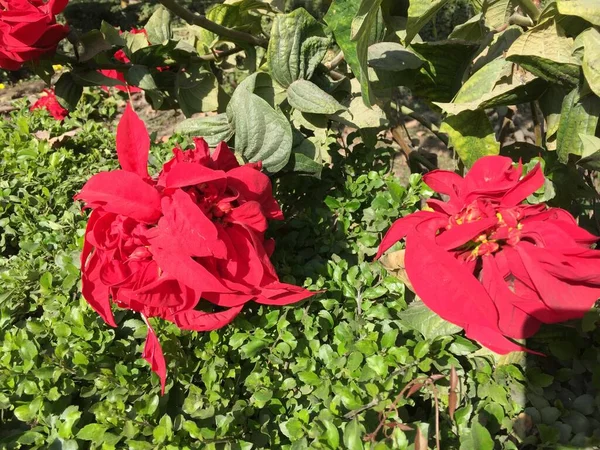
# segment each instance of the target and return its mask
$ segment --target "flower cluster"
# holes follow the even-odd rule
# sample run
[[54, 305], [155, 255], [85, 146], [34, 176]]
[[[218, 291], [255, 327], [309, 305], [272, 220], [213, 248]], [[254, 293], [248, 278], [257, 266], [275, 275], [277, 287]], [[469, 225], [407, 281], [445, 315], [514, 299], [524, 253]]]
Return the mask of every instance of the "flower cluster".
[[[261, 172], [261, 164], [240, 164], [224, 142], [211, 153], [204, 139], [195, 139], [195, 148], [191, 150], [174, 149], [174, 157], [166, 163], [156, 178], [150, 178], [147, 168], [150, 140], [144, 125], [129, 105], [117, 128], [117, 152], [121, 169], [94, 175], [76, 197], [92, 210], [86, 230], [82, 257], [82, 290], [84, 297], [109, 325], [116, 326], [110, 303], [141, 313], [144, 318], [157, 317], [173, 322], [182, 329], [200, 331], [217, 329], [231, 322], [248, 301], [269, 305], [285, 305], [310, 297], [311, 292], [299, 287], [280, 282], [269, 257], [275, 244], [264, 236], [268, 220], [282, 220], [282, 212], [272, 195], [270, 179]], [[166, 364], [158, 341], [148, 321], [148, 334], [144, 355], [160, 378], [163, 392], [166, 378]], [[219, 307], [219, 312], [209, 312], [198, 309], [201, 298]]]
[[10, 70], [17, 70], [27, 61], [36, 60], [45, 55], [55, 53], [58, 43], [69, 33], [69, 27], [56, 23], [55, 16], [65, 8], [68, 0], [50, 0], [46, 3], [42, 0], [0, 0], [0, 68]]
[[405, 216], [394, 223], [383, 239], [377, 257], [401, 239], [406, 239], [405, 264], [407, 275], [416, 293], [424, 303], [443, 318], [464, 328], [467, 335], [497, 353], [524, 350], [521, 346], [509, 339], [525, 339], [536, 333], [542, 323], [553, 323], [582, 317], [600, 296], [600, 252], [589, 247], [599, 239], [578, 226], [575, 220], [567, 211], [542, 204], [530, 205], [523, 201], [543, 185], [544, 177], [539, 165], [523, 177], [521, 164], [515, 167], [509, 157], [489, 156], [478, 160], [464, 178], [452, 172], [437, 170], [425, 175], [424, 180], [433, 190], [448, 197], [448, 202], [432, 199], [427, 202], [429, 209]]
[[70, 112], [61, 106], [57, 99], [54, 91], [50, 89], [44, 89], [43, 94], [30, 108], [31, 111], [38, 109], [46, 109], [55, 120], [61, 121], [65, 119]]

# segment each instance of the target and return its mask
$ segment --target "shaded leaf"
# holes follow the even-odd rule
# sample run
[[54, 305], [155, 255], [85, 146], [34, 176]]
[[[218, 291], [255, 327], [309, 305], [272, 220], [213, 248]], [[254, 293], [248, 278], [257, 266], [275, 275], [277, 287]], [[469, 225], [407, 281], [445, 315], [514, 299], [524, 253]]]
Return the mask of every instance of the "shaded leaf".
[[580, 37], [583, 41], [584, 47], [583, 62], [582, 67], [587, 82], [594, 93], [598, 96], [600, 96], [600, 31], [594, 28], [590, 28], [582, 33]]
[[580, 99], [580, 94], [578, 89], [574, 89], [564, 98], [561, 111], [561, 115], [557, 135], [557, 154], [561, 162], [567, 162], [570, 154], [579, 155], [581, 156], [583, 152], [583, 143], [580, 138], [580, 134], [594, 135], [600, 113], [600, 98], [592, 94]]
[[188, 117], [197, 112], [213, 111], [218, 108], [218, 83], [215, 77], [211, 71], [207, 70], [201, 65], [194, 65], [178, 72], [175, 84], [176, 93], [178, 101], [183, 113]]
[[407, 69], [417, 69], [423, 65], [423, 61], [411, 51], [397, 43], [387, 42], [382, 42], [371, 45], [368, 49], [368, 60], [369, 66], [383, 70], [394, 71], [399, 71]]
[[171, 23], [171, 15], [169, 11], [161, 5], [152, 15], [146, 24], [144, 28], [147, 34], [148, 40], [151, 44], [165, 44], [172, 38]]
[[557, 0], [556, 4], [559, 12], [565, 15], [571, 15], [580, 17], [597, 26], [600, 26], [600, 9], [596, 0]]
[[451, 335], [460, 332], [463, 328], [446, 321], [431, 310], [420, 300], [415, 300], [409, 305], [407, 309], [399, 314], [400, 319], [402, 324], [421, 333], [425, 339], [433, 339], [437, 337]]
[[408, 18], [406, 28], [406, 33], [405, 44], [408, 45], [425, 24], [429, 22], [434, 16], [449, 0], [411, 0], [409, 5], [408, 14]]
[[210, 147], [215, 147], [220, 141], [228, 141], [233, 135], [233, 130], [225, 113], [221, 114], [187, 119], [178, 124], [175, 129], [176, 132], [197, 137], [203, 137]]

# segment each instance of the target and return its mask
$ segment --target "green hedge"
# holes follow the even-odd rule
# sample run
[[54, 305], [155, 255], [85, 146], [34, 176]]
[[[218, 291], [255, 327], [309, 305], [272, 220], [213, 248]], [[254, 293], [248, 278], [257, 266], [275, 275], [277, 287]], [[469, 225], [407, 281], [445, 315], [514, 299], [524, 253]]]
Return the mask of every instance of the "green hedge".
[[[420, 376], [439, 374], [447, 376], [454, 365], [460, 379], [460, 396], [453, 424], [448, 411], [448, 377], [437, 381], [442, 449], [558, 448], [556, 442], [592, 445], [591, 436], [599, 430], [597, 390], [600, 382], [600, 357], [594, 313], [576, 326], [549, 329], [530, 344], [550, 355], [528, 359], [526, 370], [522, 354], [498, 359], [463, 337], [457, 329], [434, 316], [406, 293], [402, 284], [371, 260], [382, 233], [396, 217], [414, 211], [431, 192], [415, 174], [404, 187], [389, 173], [391, 149], [355, 145], [351, 152], [332, 143], [333, 163], [320, 180], [286, 176], [285, 183], [276, 183], [277, 196], [283, 205], [287, 220], [271, 229], [277, 243], [275, 262], [283, 280], [326, 291], [300, 304], [284, 308], [248, 307], [230, 327], [208, 333], [181, 332], [166, 323], [153, 322], [168, 360], [167, 395], [160, 397], [158, 380], [140, 356], [146, 330], [140, 317], [130, 312], [116, 311], [117, 329], [110, 328], [91, 310], [79, 293], [78, 257], [86, 216], [71, 198], [91, 174], [116, 167], [113, 126], [106, 126], [115, 113], [115, 103], [92, 98], [62, 125], [50, 120], [44, 111], [31, 115], [24, 106], [0, 126], [0, 334], [0, 448], [66, 449], [89, 448], [169, 449], [332, 448], [412, 448], [418, 431], [395, 430], [387, 441], [381, 433], [377, 444], [365, 443], [362, 437], [376, 429], [382, 412], [408, 382]], [[424, 389], [399, 402], [396, 419], [416, 427], [434, 449], [435, 413], [432, 391]], [[153, 148], [153, 165], [167, 157], [177, 139]], [[73, 136], [63, 134], [79, 128]]]

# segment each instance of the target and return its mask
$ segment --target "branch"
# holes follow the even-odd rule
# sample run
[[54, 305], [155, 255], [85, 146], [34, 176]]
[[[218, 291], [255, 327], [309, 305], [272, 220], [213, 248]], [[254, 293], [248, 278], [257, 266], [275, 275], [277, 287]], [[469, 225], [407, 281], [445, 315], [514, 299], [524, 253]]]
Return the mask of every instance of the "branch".
[[205, 61], [218, 61], [231, 55], [235, 54], [244, 50], [244, 49], [239, 47], [235, 47], [230, 49], [221, 51], [217, 50], [213, 50], [212, 49], [213, 53], [205, 55], [200, 55], [199, 58]]
[[175, 0], [159, 0], [162, 5], [187, 22], [198, 26], [226, 38], [228, 38], [234, 41], [239, 41], [266, 48], [268, 42], [264, 39], [250, 34], [225, 27], [214, 22], [202, 15], [196, 14], [181, 5]]

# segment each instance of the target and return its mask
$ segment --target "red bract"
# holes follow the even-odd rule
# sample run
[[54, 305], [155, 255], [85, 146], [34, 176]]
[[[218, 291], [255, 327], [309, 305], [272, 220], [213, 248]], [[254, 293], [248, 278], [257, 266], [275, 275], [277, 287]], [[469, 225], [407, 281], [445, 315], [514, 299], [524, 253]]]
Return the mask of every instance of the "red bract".
[[[270, 179], [261, 171], [261, 164], [240, 164], [224, 142], [211, 153], [204, 139], [195, 139], [195, 148], [191, 150], [174, 149], [174, 157], [165, 164], [157, 178], [150, 178], [147, 167], [150, 141], [144, 124], [128, 105], [117, 129], [117, 154], [122, 169], [96, 174], [88, 181], [76, 197], [92, 210], [85, 233], [85, 241], [81, 259], [83, 296], [110, 326], [116, 326], [111, 309], [111, 301], [121, 307], [140, 312], [145, 318], [158, 317], [172, 322], [182, 329], [200, 331], [217, 329], [231, 322], [248, 301], [271, 305], [286, 305], [309, 297], [312, 293], [302, 288], [280, 282], [269, 258], [274, 243], [264, 237], [268, 220], [281, 220], [284, 216], [272, 195]], [[143, 356], [160, 377], [163, 391], [166, 377], [166, 367], [159, 342], [150, 327]], [[201, 298], [222, 308], [220, 312], [206, 312], [198, 309]]]
[[567, 211], [542, 204], [534, 205], [523, 204], [524, 200], [543, 185], [544, 178], [539, 165], [522, 177], [522, 165], [515, 167], [508, 157], [490, 156], [479, 159], [464, 178], [452, 172], [437, 170], [424, 175], [424, 182], [437, 192], [449, 197], [447, 202], [432, 199], [428, 201], [429, 211], [420, 211], [397, 220], [386, 234], [379, 248], [378, 257], [400, 239], [406, 239], [405, 265], [407, 274], [416, 293], [426, 305], [443, 318], [464, 328], [467, 335], [497, 353], [506, 353], [524, 348], [507, 338], [521, 339], [531, 337], [543, 323], [553, 323], [582, 317], [600, 296], [600, 251], [589, 249], [598, 238], [578, 226], [575, 220]]
[[68, 0], [50, 0], [46, 3], [41, 0], [0, 0], [0, 68], [10, 70], [17, 70], [27, 61], [36, 60], [45, 55], [54, 53], [60, 40], [67, 36], [69, 30], [67, 26], [56, 23], [55, 16], [65, 8]]
[[47, 89], [43, 90], [44, 95], [37, 100], [30, 108], [31, 111], [38, 109], [45, 109], [51, 114], [54, 119], [61, 121], [65, 119], [68, 115], [69, 111], [61, 106], [58, 101], [53, 90]]

